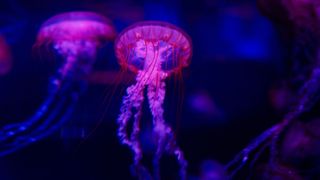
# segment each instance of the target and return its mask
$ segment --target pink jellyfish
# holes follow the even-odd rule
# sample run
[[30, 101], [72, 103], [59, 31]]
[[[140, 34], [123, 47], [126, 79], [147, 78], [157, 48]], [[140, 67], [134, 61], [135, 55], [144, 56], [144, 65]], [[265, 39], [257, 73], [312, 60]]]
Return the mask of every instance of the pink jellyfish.
[[[157, 142], [157, 148], [153, 162], [154, 166], [154, 177], [160, 179], [159, 160], [164, 152], [175, 155], [180, 166], [180, 173], [181, 179], [186, 179], [186, 170], [187, 162], [184, 157], [182, 150], [177, 145], [174, 134], [171, 127], [165, 122], [163, 104], [165, 96], [165, 81], [170, 75], [181, 71], [183, 67], [188, 67], [192, 53], [191, 41], [187, 34], [173, 25], [167, 23], [154, 21], [150, 22], [147, 21], [135, 24], [122, 32], [118, 37], [115, 44], [116, 55], [119, 63], [123, 69], [128, 69], [136, 74], [136, 83], [127, 88], [127, 94], [123, 99], [123, 101], [118, 118], [119, 127], [118, 131], [118, 135], [122, 143], [129, 146], [133, 150], [134, 156], [134, 166], [138, 174], [149, 174], [145, 168], [141, 165], [142, 153], [141, 145], [139, 140], [140, 126], [140, 120], [142, 113], [142, 106], [144, 99], [144, 92], [146, 88], [149, 105], [153, 120], [153, 132]], [[134, 120], [131, 134], [129, 135], [127, 130], [128, 124], [131, 118]]]
[[11, 69], [12, 67], [12, 60], [11, 53], [9, 47], [4, 38], [0, 35], [0, 76], [3, 75], [7, 74]]
[[[52, 44], [57, 53], [61, 55], [65, 60], [65, 65], [61, 67], [60, 72], [63, 77], [75, 71], [70, 68], [81, 68], [85, 74], [89, 71], [88, 66], [83, 65], [86, 64], [91, 65], [96, 55], [97, 48], [103, 43], [110, 40], [114, 39], [116, 33], [110, 21], [105, 17], [95, 13], [91, 12], [70, 12], [57, 15], [51, 18], [44, 23], [41, 28], [38, 34], [37, 41], [36, 45], [48, 44]], [[77, 76], [78, 75], [72, 74], [73, 75]], [[82, 71], [78, 71], [79, 73]], [[85, 63], [84, 58], [86, 61]]]
[[44, 102], [35, 113], [32, 117], [20, 123], [10, 124], [0, 130], [0, 157], [18, 150], [32, 143], [48, 136], [59, 128], [62, 124], [68, 120], [77, 102], [78, 98], [84, 90], [83, 86], [86, 82], [85, 76], [88, 75], [95, 60], [96, 53], [99, 46], [115, 37], [115, 32], [113, 27], [108, 19], [98, 14], [90, 12], [70, 12], [57, 15], [51, 18], [43, 24], [38, 34], [36, 46], [46, 45], [51, 47], [62, 57], [62, 63], [57, 71], [56, 75], [52, 77], [48, 91], [48, 95]]

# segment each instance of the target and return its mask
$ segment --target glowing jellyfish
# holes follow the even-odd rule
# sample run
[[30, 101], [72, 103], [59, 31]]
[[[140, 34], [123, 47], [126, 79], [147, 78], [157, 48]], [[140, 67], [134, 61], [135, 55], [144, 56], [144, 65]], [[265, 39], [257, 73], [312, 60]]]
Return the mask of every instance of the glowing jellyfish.
[[0, 36], [0, 76], [3, 75], [7, 74], [11, 69], [12, 67], [12, 59], [10, 50], [7, 43], [6, 43], [5, 39]]
[[53, 17], [47, 21], [43, 24], [38, 35], [36, 45], [52, 44], [54, 49], [65, 59], [65, 63], [60, 70], [61, 76], [66, 76], [71, 73], [75, 70], [83, 70], [81, 71], [77, 71], [78, 73], [82, 72], [86, 73], [86, 71], [90, 69], [85, 68], [86, 64], [91, 65], [95, 58], [97, 47], [103, 43], [114, 38], [115, 36], [115, 31], [113, 27], [108, 19], [102, 16], [95, 13], [89, 12], [73, 12], [69, 13], [64, 13]]
[[[129, 146], [134, 151], [134, 165], [139, 175], [148, 174], [146, 169], [141, 165], [142, 151], [139, 139], [140, 125], [140, 120], [142, 112], [142, 106], [144, 99], [144, 92], [146, 88], [149, 106], [153, 119], [153, 133], [157, 140], [157, 148], [154, 159], [154, 178], [160, 178], [159, 161], [164, 152], [175, 155], [181, 168], [180, 173], [181, 179], [185, 179], [187, 162], [184, 157], [183, 153], [176, 143], [175, 136], [171, 128], [166, 123], [163, 114], [163, 104], [165, 96], [165, 79], [172, 74], [180, 71], [185, 67], [189, 65], [192, 52], [191, 42], [189, 37], [180, 29], [170, 24], [162, 22], [142, 22], [134, 25], [123, 31], [116, 40], [115, 47], [116, 55], [120, 64], [123, 69], [128, 69], [136, 73], [136, 83], [127, 88], [127, 94], [123, 99], [123, 101], [118, 119], [119, 126], [118, 135], [122, 143]], [[134, 119], [132, 132], [129, 136], [127, 129], [130, 118]]]
[[20, 123], [5, 126], [0, 132], [0, 155], [5, 155], [15, 151], [29, 144], [45, 137], [49, 135], [56, 130], [68, 119], [77, 100], [84, 88], [85, 81], [84, 78], [90, 71], [91, 67], [95, 60], [97, 48], [103, 43], [114, 38], [115, 32], [113, 27], [108, 19], [95, 13], [89, 12], [70, 12], [57, 15], [51, 18], [43, 24], [38, 34], [36, 45], [35, 47], [45, 45], [49, 47], [53, 47], [54, 51], [60, 55], [63, 60], [62, 64], [58, 70], [56, 75], [51, 79], [48, 96], [45, 101], [31, 118]]

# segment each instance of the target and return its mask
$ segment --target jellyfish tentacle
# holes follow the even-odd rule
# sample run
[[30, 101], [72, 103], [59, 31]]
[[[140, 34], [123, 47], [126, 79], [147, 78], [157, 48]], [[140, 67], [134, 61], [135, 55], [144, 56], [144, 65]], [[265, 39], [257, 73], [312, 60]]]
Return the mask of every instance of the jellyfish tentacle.
[[[141, 84], [137, 81], [137, 83], [127, 88], [127, 94], [123, 99], [122, 104], [120, 110], [120, 114], [117, 121], [119, 125], [118, 134], [119, 138], [120, 138], [122, 143], [127, 145], [131, 147], [132, 143], [127, 132], [127, 128], [129, 121], [132, 116], [132, 108], [135, 107], [139, 109], [141, 105], [143, 100], [143, 95], [142, 93], [145, 85]], [[135, 128], [135, 133], [139, 132], [139, 128]]]
[[[123, 98], [123, 102], [120, 109], [120, 114], [117, 121], [119, 125], [118, 131], [118, 135], [122, 143], [128, 146], [133, 151], [134, 155], [134, 163], [133, 165], [136, 172], [140, 179], [143, 179], [147, 177], [151, 177], [148, 171], [141, 163], [142, 156], [142, 151], [141, 144], [139, 140], [140, 128], [140, 121], [142, 113], [142, 107], [144, 99], [143, 93], [146, 85], [146, 81], [142, 79], [145, 77], [145, 72], [140, 71], [136, 78], [136, 84], [132, 85], [127, 88], [127, 95]], [[127, 131], [127, 127], [132, 115], [134, 120], [132, 130], [130, 137]], [[136, 112], [133, 114], [133, 110]]]
[[140, 121], [142, 113], [142, 108], [143, 96], [141, 92], [141, 101], [134, 105], [133, 106], [136, 110], [136, 112], [134, 116], [134, 122], [132, 131], [130, 139], [131, 140], [133, 149], [135, 153], [135, 161], [136, 163], [139, 162], [142, 157], [142, 154], [140, 144], [138, 138], [139, 138], [140, 128]]
[[58, 118], [61, 117], [65, 117], [69, 115], [71, 113], [75, 106], [81, 94], [79, 92], [75, 91], [76, 92], [69, 92], [68, 95], [61, 95], [59, 102], [59, 103], [56, 108], [49, 116], [47, 121], [40, 126], [39, 127], [35, 132], [30, 135], [30, 137], [37, 137], [46, 136], [46, 134], [51, 134], [52, 130], [55, 129], [61, 125], [66, 121], [63, 120], [68, 118]]
[[169, 127], [166, 126], [164, 121], [163, 114], [163, 109], [162, 105], [164, 100], [165, 94], [165, 83], [161, 82], [157, 88], [157, 86], [159, 79], [156, 77], [161, 73], [157, 73], [154, 78], [154, 81], [151, 81], [148, 85], [147, 93], [149, 104], [150, 110], [153, 117], [153, 131], [156, 135], [157, 141], [157, 149], [154, 158], [153, 162], [154, 170], [154, 177], [158, 179], [160, 179], [160, 169], [159, 162], [164, 150], [165, 141], [167, 136], [167, 132], [165, 131], [170, 131]]
[[132, 114], [131, 109], [132, 108], [131, 101], [131, 96], [130, 91], [131, 93], [132, 86], [131, 86], [127, 88], [127, 95], [123, 97], [122, 104], [120, 110], [120, 114], [117, 120], [117, 121], [119, 125], [118, 132], [118, 136], [120, 139], [121, 143], [130, 146], [131, 144], [131, 142], [127, 133], [127, 129], [128, 123]]
[[154, 126], [153, 130], [157, 136], [157, 150], [154, 159], [154, 165], [155, 177], [159, 177], [160, 172], [159, 161], [164, 151], [171, 153], [176, 156], [177, 159], [180, 166], [180, 173], [181, 179], [186, 179], [186, 172], [187, 162], [184, 157], [182, 150], [177, 146], [174, 134], [171, 128], [165, 121], [163, 114], [164, 113], [163, 106], [165, 95], [165, 79], [168, 75], [166, 73], [162, 73], [158, 72], [155, 76], [155, 79], [148, 84], [148, 90], [147, 94], [149, 102], [149, 106], [153, 117], [153, 122]]
[[[46, 129], [42, 131], [33, 131], [34, 133], [24, 137], [23, 136], [15, 139], [15, 141], [10, 144], [6, 144], [5, 146], [1, 146], [0, 152], [0, 156], [4, 156], [10, 154], [19, 150], [40, 139], [42, 139], [48, 136], [58, 129], [70, 116], [72, 113], [76, 103], [76, 101], [72, 100], [74, 101], [70, 104], [66, 105], [62, 105], [57, 109], [54, 111], [56, 112], [49, 115], [48, 119], [53, 119], [57, 120], [57, 122], [54, 126], [50, 126]], [[66, 111], [60, 111], [60, 109], [66, 106], [67, 107]], [[61, 113], [59, 115], [59, 112], [63, 112]]]
[[53, 95], [52, 93], [36, 112], [35, 115], [34, 115], [26, 121], [25, 122], [10, 124], [3, 127], [0, 131], [0, 142], [3, 142], [12, 137], [17, 136], [22, 133], [29, 129], [32, 126], [38, 122], [45, 116], [52, 105], [53, 103], [54, 105], [54, 101], [56, 94], [54, 93]]
[[32, 131], [34, 132], [29, 135], [31, 137], [39, 137], [38, 139], [43, 136], [40, 134], [50, 134], [55, 127], [58, 127], [64, 123], [64, 121], [58, 117], [62, 116], [63, 118], [64, 114], [68, 114], [69, 109], [73, 109], [80, 96], [82, 92], [81, 87], [80, 90], [72, 85], [67, 85], [66, 89], [60, 93], [58, 97], [57, 98], [57, 104], [48, 116], [48, 118], [41, 124], [35, 129]]
[[[134, 161], [136, 165], [140, 164], [140, 160], [142, 159], [142, 154], [141, 145], [139, 140], [140, 128], [140, 121], [142, 113], [142, 105], [144, 100], [144, 96], [143, 93], [145, 88], [145, 84], [139, 84], [138, 82], [137, 86], [138, 86], [136, 90], [137, 91], [135, 99], [133, 105], [134, 110], [135, 108], [134, 120], [133, 127], [130, 139], [132, 144], [132, 148], [134, 152], [135, 159]], [[139, 75], [137, 79], [139, 79], [140, 76]]]
[[[20, 149], [37, 140], [44, 138], [57, 129], [57, 125], [61, 126], [66, 118], [61, 118], [66, 116], [68, 109], [76, 102], [78, 98], [70, 98], [73, 100], [68, 100], [71, 96], [78, 97], [84, 90], [85, 81], [78, 79], [88, 73], [95, 58], [95, 50], [89, 51], [86, 52], [85, 48], [93, 47], [94, 43], [87, 43], [77, 44], [77, 46], [71, 46], [71, 42], [60, 43], [62, 44], [57, 43], [55, 47], [58, 53], [65, 56], [66, 60], [58, 70], [56, 75], [51, 79], [50, 87], [48, 88], [49, 94], [45, 101], [31, 118], [23, 122], [5, 126], [1, 131], [0, 138], [0, 156], [6, 155]], [[86, 56], [82, 57], [85, 52]]]
[[[61, 43], [57, 43], [54, 47], [58, 53], [66, 56], [66, 60], [62, 66], [58, 69], [57, 74], [50, 82], [51, 82], [49, 89], [49, 95], [45, 101], [38, 110], [34, 116], [24, 122], [5, 126], [1, 131], [0, 140], [3, 141], [13, 137], [13, 135], [18, 135], [25, 132], [47, 115], [47, 113], [50, 113], [50, 109], [55, 107], [55, 104], [60, 102], [58, 96], [62, 96], [70, 91], [68, 86], [73, 86], [78, 83], [78, 78], [89, 72], [90, 69], [95, 58], [96, 51], [94, 47], [97, 46], [93, 43], [85, 42], [77, 42], [73, 43], [69, 41], [62, 41]], [[87, 58], [80, 58], [85, 52]], [[83, 60], [85, 59], [91, 59], [89, 60]], [[90, 51], [86, 49], [91, 49]]]
[[[116, 55], [121, 66], [130, 70], [138, 74], [137, 83], [143, 84], [147, 91], [147, 96], [152, 117], [153, 125], [153, 132], [156, 142], [156, 148], [153, 160], [153, 176], [145, 176], [143, 171], [138, 178], [143, 179], [160, 179], [160, 158], [165, 153], [175, 156], [180, 166], [180, 173], [181, 179], [186, 179], [186, 169], [187, 163], [181, 150], [177, 145], [174, 133], [171, 127], [165, 123], [163, 105], [165, 94], [165, 79], [172, 73], [177, 72], [188, 65], [187, 62], [191, 56], [191, 42], [188, 36], [180, 29], [173, 25], [162, 22], [152, 21], [137, 24], [130, 27], [118, 36], [115, 44], [116, 48]], [[129, 120], [123, 121], [119, 128], [120, 134], [120, 140], [128, 139], [128, 134], [125, 130]], [[177, 56], [171, 55], [172, 47], [176, 45], [181, 51], [181, 56]], [[135, 120], [133, 126], [139, 126], [140, 121], [138, 121], [141, 112], [138, 110], [134, 115]], [[131, 112], [123, 112], [130, 111], [132, 107], [124, 107], [124, 104], [121, 109], [121, 114], [127, 113], [128, 117], [132, 116]], [[123, 103], [131, 103], [126, 96]], [[138, 137], [132, 133], [130, 137], [135, 138]], [[127, 142], [132, 143], [132, 138]], [[179, 63], [175, 63], [176, 58]]]
[[30, 133], [26, 132], [25, 134], [22, 134], [22, 136], [18, 136], [14, 138], [8, 139], [13, 141], [11, 141], [3, 146], [0, 147], [15, 145], [15, 144], [17, 145], [22, 141], [25, 139], [32, 139], [32, 134], [39, 133], [37, 132], [42, 132], [50, 123], [53, 119], [55, 117], [58, 115], [59, 111], [61, 111], [63, 107], [64, 103], [65, 100], [62, 100], [57, 106], [54, 110], [53, 108], [53, 113], [50, 113], [48, 117], [45, 117], [44, 122], [43, 124], [38, 125], [34, 127]]
[[36, 111], [36, 113], [25, 121], [18, 123], [10, 124], [3, 127], [0, 131], [0, 143], [2, 143], [8, 140], [8, 139], [12, 139], [27, 132], [28, 131], [39, 123], [42, 122], [51, 111], [51, 110], [55, 108], [59, 102], [58, 98], [59, 94], [63, 94], [67, 88], [61, 86], [62, 82], [62, 78], [56, 77], [51, 79], [50, 84], [49, 90], [49, 94], [45, 100]]
[[[118, 134], [119, 137], [122, 143], [131, 146], [132, 144], [131, 140], [129, 138], [127, 131], [128, 122], [132, 116], [132, 110], [133, 106], [139, 107], [142, 103], [144, 98], [143, 95], [143, 91], [145, 88], [146, 84], [150, 81], [152, 74], [150, 71], [139, 71], [136, 77], [136, 83], [132, 85], [127, 88], [127, 94], [128, 95], [124, 96], [120, 110], [120, 114], [117, 121], [119, 125]], [[152, 63], [147, 66], [154, 66], [155, 62], [150, 62]], [[138, 108], [139, 109], [143, 107]]]
[[142, 151], [141, 144], [139, 139], [140, 131], [140, 124], [142, 113], [142, 107], [144, 99], [144, 95], [143, 94], [145, 87], [143, 84], [141, 90], [140, 88], [137, 94], [138, 94], [136, 101], [133, 105], [133, 107], [135, 110], [134, 118], [133, 127], [130, 139], [132, 144], [131, 143], [131, 147], [134, 153], [134, 163], [135, 169], [140, 179], [149, 179], [145, 177], [151, 177], [149, 172], [146, 167], [145, 167], [141, 164], [142, 154], [143, 153]]
[[[44, 138], [51, 134], [65, 122], [70, 115], [79, 97], [83, 90], [83, 83], [75, 81], [70, 82], [66, 81], [59, 86], [52, 96], [53, 97], [49, 96], [49, 98], [43, 105], [35, 115], [27, 121], [13, 125], [9, 125], [12, 127], [6, 129], [5, 133], [12, 132], [16, 133], [10, 136], [6, 136], [1, 138], [0, 145], [0, 157], [14, 152], [34, 142]], [[59, 79], [54, 78], [54, 81]]]

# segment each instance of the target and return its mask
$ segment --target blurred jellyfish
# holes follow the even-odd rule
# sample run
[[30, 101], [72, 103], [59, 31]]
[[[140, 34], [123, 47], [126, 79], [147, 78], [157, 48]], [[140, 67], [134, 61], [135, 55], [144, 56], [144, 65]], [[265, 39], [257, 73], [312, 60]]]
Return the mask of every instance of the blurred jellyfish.
[[79, 96], [83, 91], [86, 83], [85, 78], [88, 74], [95, 59], [97, 48], [106, 42], [114, 38], [115, 32], [113, 27], [108, 19], [98, 14], [90, 12], [68, 12], [53, 17], [46, 21], [41, 27], [37, 37], [37, 41], [35, 47], [45, 46], [50, 47], [60, 56], [63, 61], [55, 76], [51, 78], [48, 96], [45, 101], [31, 118], [19, 123], [8, 125], [1, 129], [0, 134], [0, 156], [8, 154], [17, 150], [33, 142], [43, 138], [49, 135], [56, 130], [67, 120], [75, 105]]
[[10, 71], [12, 67], [12, 61], [11, 52], [8, 45], [7, 44], [4, 38], [0, 36], [0, 76], [4, 75], [10, 72]]
[[[139, 138], [140, 132], [140, 120], [142, 113], [142, 106], [144, 99], [144, 93], [146, 88], [149, 105], [153, 120], [153, 130], [154, 136], [157, 140], [157, 149], [153, 160], [154, 172], [154, 179], [160, 179], [160, 166], [159, 162], [161, 157], [164, 152], [175, 155], [180, 166], [180, 173], [181, 179], [186, 179], [186, 172], [187, 162], [184, 157], [182, 150], [177, 145], [174, 134], [171, 127], [166, 123], [163, 114], [163, 104], [165, 96], [165, 79], [175, 73], [181, 72], [182, 68], [189, 65], [192, 52], [190, 38], [184, 32], [173, 25], [167, 23], [154, 21], [150, 22], [148, 21], [135, 24], [122, 32], [117, 39], [115, 45], [116, 55], [120, 64], [123, 69], [128, 69], [137, 74], [136, 79], [136, 83], [127, 88], [127, 95], [124, 96], [118, 119], [119, 128], [118, 135], [122, 143], [129, 146], [132, 150], [134, 154], [134, 166], [137, 173], [141, 179], [147, 178], [142, 175], [150, 175], [141, 163], [142, 155], [142, 150]], [[133, 125], [131, 135], [128, 134], [128, 123], [133, 118]]]
[[52, 45], [56, 52], [65, 59], [64, 65], [59, 70], [60, 77], [66, 78], [69, 76], [73, 78], [77, 78], [88, 73], [96, 55], [97, 48], [103, 43], [114, 38], [115, 32], [113, 27], [108, 19], [95, 13], [87, 12], [73, 12], [69, 13], [65, 13], [52, 17], [43, 24], [38, 34], [36, 46], [48, 45]]

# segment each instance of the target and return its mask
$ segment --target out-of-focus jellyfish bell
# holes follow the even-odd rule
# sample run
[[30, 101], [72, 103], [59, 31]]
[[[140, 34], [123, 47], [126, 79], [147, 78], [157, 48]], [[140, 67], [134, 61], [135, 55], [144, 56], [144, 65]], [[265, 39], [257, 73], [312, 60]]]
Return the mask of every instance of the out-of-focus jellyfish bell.
[[12, 58], [10, 49], [4, 38], [0, 35], [0, 76], [7, 74], [11, 69], [12, 67]]
[[52, 17], [42, 25], [37, 38], [36, 47], [44, 45], [53, 47], [56, 53], [58, 53], [63, 61], [56, 74], [51, 79], [48, 91], [48, 96], [43, 103], [32, 117], [20, 123], [12, 124], [6, 126], [0, 130], [0, 156], [11, 153], [29, 144], [45, 137], [49, 135], [59, 128], [67, 120], [68, 120], [79, 97], [83, 91], [86, 83], [84, 76], [88, 74], [95, 60], [96, 53], [99, 46], [115, 37], [115, 32], [113, 27], [108, 19], [98, 14], [90, 12], [68, 12]]
[[[163, 114], [164, 110], [163, 105], [165, 94], [165, 79], [171, 74], [181, 72], [182, 68], [189, 65], [192, 52], [191, 40], [187, 34], [183, 31], [175, 26], [164, 22], [152, 21], [147, 21], [132, 25], [122, 32], [118, 37], [115, 44], [116, 55], [119, 63], [124, 70], [128, 69], [136, 73], [136, 83], [127, 88], [127, 95], [123, 98], [123, 102], [118, 119], [119, 126], [118, 135], [122, 143], [127, 145], [134, 151], [134, 164], [138, 174], [141, 176], [146, 173], [145, 168], [141, 165], [142, 151], [139, 138], [140, 130], [140, 120], [142, 112], [142, 106], [144, 98], [144, 90], [147, 89], [147, 94], [149, 105], [153, 120], [153, 132], [157, 142], [157, 149], [155, 153], [153, 164], [154, 164], [154, 179], [160, 179], [160, 159], [163, 153], [167, 153], [175, 155], [180, 166], [180, 175], [181, 179], [186, 179], [186, 168], [187, 164], [182, 151], [176, 143], [175, 136], [170, 126], [166, 124]], [[129, 138], [127, 129], [128, 123], [131, 118], [134, 119], [132, 132]], [[142, 179], [147, 177], [139, 177]]]
[[86, 74], [89, 72], [91, 65], [95, 59], [97, 48], [102, 44], [114, 38], [116, 34], [114, 28], [109, 20], [103, 16], [92, 12], [69, 12], [54, 16], [48, 20], [42, 25], [38, 35], [36, 45], [52, 45], [56, 52], [65, 58], [65, 65], [60, 70], [61, 76], [66, 76], [69, 74], [76, 77], [82, 73]]

